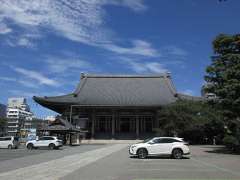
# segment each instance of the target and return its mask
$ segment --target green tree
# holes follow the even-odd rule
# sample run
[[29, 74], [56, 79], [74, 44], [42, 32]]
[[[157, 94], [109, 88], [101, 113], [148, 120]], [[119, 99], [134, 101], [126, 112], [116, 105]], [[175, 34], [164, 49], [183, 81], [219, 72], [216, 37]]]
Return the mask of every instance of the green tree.
[[7, 122], [7, 119], [5, 118], [0, 117], [0, 136], [2, 134]]
[[205, 139], [212, 140], [214, 136], [218, 136], [220, 140], [224, 133], [224, 125], [222, 119], [221, 113], [219, 112], [208, 104], [198, 101], [194, 101], [180, 100], [176, 102], [167, 106], [164, 106], [161, 111], [161, 116], [159, 116], [159, 127], [162, 127], [158, 131], [159, 135], [168, 136], [177, 135], [184, 138], [189, 141], [193, 143], [204, 143]]
[[225, 118], [225, 123], [228, 129], [227, 134], [232, 136], [236, 138], [236, 142], [240, 140], [240, 95], [240, 34], [230, 35], [221, 34], [213, 41], [214, 57], [212, 58], [212, 62], [210, 66], [208, 66], [206, 70], [207, 74], [205, 78], [208, 84], [207, 88], [204, 90], [208, 93], [213, 93], [218, 97], [213, 103], [222, 111]]
[[209, 84], [205, 90], [208, 93], [214, 93], [218, 98], [217, 104], [223, 109], [226, 116], [230, 118], [236, 118], [240, 117], [240, 34], [231, 36], [230, 35], [226, 35], [220, 34], [213, 42], [213, 46], [215, 55], [212, 60], [212, 64], [206, 68], [207, 76], [206, 74], [205, 79]]

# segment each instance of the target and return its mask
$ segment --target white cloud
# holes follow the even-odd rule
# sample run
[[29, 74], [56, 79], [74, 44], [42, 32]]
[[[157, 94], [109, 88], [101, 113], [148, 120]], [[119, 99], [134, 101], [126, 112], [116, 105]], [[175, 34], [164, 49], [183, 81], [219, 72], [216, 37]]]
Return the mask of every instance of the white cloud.
[[17, 80], [15, 78], [7, 77], [0, 77], [1, 82], [2, 81], [15, 82]]
[[15, 96], [18, 96], [31, 98], [35, 95], [37, 94], [30, 92], [29, 92], [18, 90], [14, 90], [10, 89], [12, 90], [8, 90], [8, 92]]
[[150, 43], [146, 41], [140, 40], [135, 40], [132, 42], [133, 46], [134, 47], [125, 48], [127, 47], [122, 47], [112, 44], [108, 44], [104, 45], [105, 48], [114, 52], [121, 54], [126, 54], [139, 55], [153, 57], [159, 56], [159, 54], [156, 49], [154, 49]]
[[47, 65], [48, 63], [48, 68], [51, 72], [55, 73], [59, 73], [66, 72], [68, 70], [72, 72], [74, 69], [78, 70], [82, 70], [89, 69], [93, 66], [92, 65], [86, 61], [78, 59], [62, 59], [54, 57], [49, 57], [46, 61]]
[[28, 70], [23, 68], [16, 67], [12, 67], [13, 70], [23, 75], [27, 78], [32, 80], [36, 80], [39, 84], [53, 86], [58, 86], [58, 82], [52, 79], [48, 78], [42, 74], [38, 72], [32, 70]]
[[31, 88], [39, 88], [39, 85], [35, 82], [31, 81], [27, 79], [20, 79], [16, 81], [20, 84], [21, 84], [26, 87]]
[[0, 77], [0, 81], [10, 82], [14, 83], [18, 83], [26, 87], [33, 88], [37, 88], [39, 87], [37, 83], [35, 82], [33, 82], [27, 79], [16, 78], [8, 77]]
[[182, 93], [188, 95], [193, 96], [195, 94], [193, 90], [189, 89], [185, 89], [187, 90], [182, 91]]
[[12, 35], [8, 37], [5, 41], [6, 44], [12, 47], [20, 46], [22, 47], [35, 48], [36, 44], [35, 46], [34, 40], [35, 41], [41, 38], [42, 37], [37, 30], [32, 30], [28, 32], [19, 36]]
[[38, 93], [40, 92], [36, 92], [32, 91], [34, 92], [19, 90], [11, 89], [7, 91], [15, 96], [18, 96], [32, 98], [32, 97], [37, 95], [38, 96], [60, 96], [66, 94], [66, 92], [50, 91], [52, 92], [46, 91], [48, 92], [44, 92]]
[[20, 79], [9, 77], [0, 77], [0, 81], [10, 82], [14, 83], [18, 83], [26, 87], [34, 88], [38, 88], [38, 84], [37, 84], [34, 82], [30, 81], [26, 79]]
[[148, 6], [144, 5], [143, 0], [123, 0], [122, 4], [123, 2], [123, 6], [124, 5], [134, 10], [140, 12], [138, 11], [143, 11], [147, 9], [147, 7]]
[[148, 6], [144, 5], [143, 0], [116, 0], [118, 1], [114, 0], [110, 1], [109, 0], [105, 0], [106, 3], [112, 3], [112, 4], [124, 6], [129, 8], [137, 12], [141, 12], [146, 10], [148, 8], [146, 7]]
[[188, 55], [188, 52], [183, 49], [176, 46], [167, 46], [169, 47], [165, 47], [164, 50], [166, 54], [168, 54], [176, 56], [184, 56]]
[[[142, 0], [117, 0], [119, 1], [111, 0], [79, 0], [75, 1], [69, 0], [62, 1], [56, 0], [14, 0], [8, 1], [4, 0], [0, 0], [0, 23], [3, 23], [7, 20], [11, 20], [14, 24], [19, 26], [24, 29], [24, 32], [28, 32], [34, 29], [37, 30], [43, 28], [47, 28], [49, 32], [62, 36], [70, 40], [106, 49], [116, 53], [125, 54], [130, 54], [146, 56], [156, 56], [157, 54], [156, 50], [152, 48], [150, 43], [142, 40], [133, 40], [133, 47], [122, 47], [117, 45], [113, 40], [113, 36], [114, 32], [106, 27], [106, 23], [104, 21], [104, 17], [106, 14], [104, 6], [109, 5], [114, 5], [127, 7], [137, 12], [146, 10], [147, 9]], [[10, 41], [12, 45], [26, 46], [31, 47], [31, 39], [24, 37], [26, 38], [19, 39], [15, 44]], [[6, 30], [6, 27], [4, 32], [10, 31], [10, 29]]]
[[157, 62], [148, 62], [150, 63], [145, 63], [145, 67], [151, 72], [156, 73], [166, 73], [167, 71], [167, 69], [163, 67], [163, 65]]
[[128, 65], [130, 65], [130, 67], [134, 72], [139, 73], [154, 73], [159, 74], [168, 72], [168, 70], [167, 69], [163, 67], [163, 65], [157, 62], [141, 62], [143, 63], [132, 61], [127, 61]]
[[0, 35], [3, 34], [7, 34], [13, 31], [12, 30], [12, 29], [9, 28], [6, 24], [2, 23], [1, 22], [1, 18], [0, 20]]
[[17, 45], [22, 46], [29, 47], [33, 47], [33, 43], [28, 39], [23, 37], [19, 39], [17, 43]]
[[69, 1], [47, 0], [12, 0], [10, 1], [0, 0], [0, 16], [2, 20], [7, 19], [11, 19], [15, 24], [20, 26], [26, 30], [33, 28], [44, 27], [48, 28], [53, 31], [69, 39], [76, 41], [87, 43], [93, 41], [99, 41], [100, 37], [101, 31], [97, 30], [102, 23], [102, 15], [103, 17], [100, 1], [95, 0], [95, 1], [84, 0], [76, 1]]

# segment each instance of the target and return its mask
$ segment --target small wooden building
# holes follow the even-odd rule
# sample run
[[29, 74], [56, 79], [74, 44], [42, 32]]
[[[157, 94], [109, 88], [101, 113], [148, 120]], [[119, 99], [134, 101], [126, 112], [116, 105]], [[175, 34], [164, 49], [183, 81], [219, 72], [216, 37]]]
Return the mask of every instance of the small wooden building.
[[76, 144], [80, 142], [82, 133], [84, 133], [84, 131], [79, 128], [77, 128], [71, 124], [71, 123], [66, 120], [63, 119], [57, 115], [56, 120], [50, 122], [50, 123], [45, 125], [38, 129], [38, 134], [47, 134], [52, 136], [56, 136], [60, 139], [62, 139], [64, 144], [72, 144], [74, 140]]
[[160, 111], [162, 106], [175, 102], [179, 98], [184, 97], [177, 93], [175, 89], [169, 74], [153, 75], [90, 75], [82, 74], [80, 82], [76, 89], [73, 93], [61, 96], [49, 97], [33, 97], [35, 101], [43, 106], [59, 113], [66, 119], [74, 125], [89, 131], [87, 138], [105, 138], [132, 139], [144, 137], [152, 135], [154, 128], [159, 128], [161, 125], [157, 118], [161, 115]]

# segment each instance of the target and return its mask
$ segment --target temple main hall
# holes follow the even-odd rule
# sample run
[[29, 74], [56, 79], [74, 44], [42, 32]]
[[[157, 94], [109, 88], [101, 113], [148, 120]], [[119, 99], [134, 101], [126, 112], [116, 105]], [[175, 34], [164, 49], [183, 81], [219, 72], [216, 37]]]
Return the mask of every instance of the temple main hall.
[[170, 74], [150, 75], [99, 75], [83, 74], [82, 72], [80, 82], [74, 92], [72, 93], [61, 96], [47, 97], [38, 97], [34, 96], [33, 99], [39, 104], [60, 114], [62, 118], [70, 122], [73, 126], [78, 127], [86, 131], [85, 138], [114, 139], [135, 139], [142, 138], [154, 135], [154, 129], [158, 128], [162, 125], [158, 119], [161, 115], [161, 108], [165, 105], [171, 104], [178, 99], [192, 99], [197, 97], [189, 96], [177, 93], [172, 81]]

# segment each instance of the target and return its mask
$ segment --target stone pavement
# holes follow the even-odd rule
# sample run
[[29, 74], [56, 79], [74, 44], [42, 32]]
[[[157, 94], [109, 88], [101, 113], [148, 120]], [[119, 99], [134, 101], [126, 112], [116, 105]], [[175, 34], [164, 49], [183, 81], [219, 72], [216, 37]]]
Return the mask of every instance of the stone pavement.
[[127, 144], [118, 144], [110, 146], [106, 146], [103, 148], [98, 149], [78, 154], [70, 155], [57, 159], [26, 167], [17, 169], [2, 173], [0, 173], [0, 179], [3, 180], [47, 180], [45, 179], [50, 180], [58, 179], [65, 176], [70, 173], [80, 168], [96, 161], [124, 148], [126, 148]]

